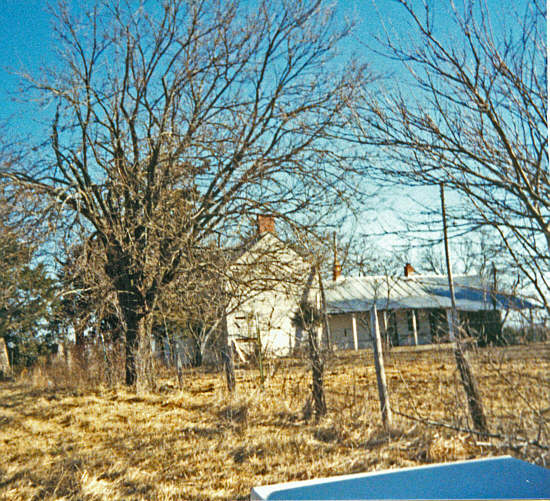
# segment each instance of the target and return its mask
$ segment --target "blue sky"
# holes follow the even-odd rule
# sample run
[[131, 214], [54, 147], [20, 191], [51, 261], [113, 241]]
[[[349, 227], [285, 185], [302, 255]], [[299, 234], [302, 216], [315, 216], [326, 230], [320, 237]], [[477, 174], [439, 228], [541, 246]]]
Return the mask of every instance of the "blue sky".
[[[1, 0], [0, 5], [0, 45], [1, 49], [0, 66], [0, 123], [10, 119], [10, 130], [18, 133], [36, 130], [36, 120], [40, 118], [36, 113], [36, 106], [29, 107], [17, 92], [20, 82], [17, 73], [26, 71], [36, 75], [41, 69], [55, 64], [54, 39], [52, 31], [52, 15], [48, 6], [50, 2], [43, 0]], [[385, 23], [391, 22], [399, 31], [404, 31], [401, 12], [392, 0], [338, 0], [337, 7], [339, 15], [356, 21], [358, 26], [355, 36], [342, 50], [356, 52], [359, 57], [365, 57], [366, 49], [362, 44], [372, 39], [373, 35], [382, 33], [381, 17]], [[381, 58], [369, 54], [369, 60], [374, 61], [373, 67], [378, 71], [391, 71], [386, 62]], [[28, 110], [32, 110], [34, 126], [29, 120]], [[76, 5], [83, 5], [83, 2], [72, 2]]]
[[[3, 0], [0, 15], [0, 45], [2, 49], [2, 69], [7, 66], [19, 67], [29, 65], [36, 67], [42, 64], [47, 64], [50, 59], [50, 28], [49, 24], [50, 16], [46, 9], [46, 3], [38, 0]], [[2, 91], [6, 86], [6, 82], [2, 81]]]
[[[52, 16], [47, 6], [49, 2], [37, 0], [2, 0], [0, 14], [0, 45], [1, 49], [0, 68], [0, 124], [9, 121], [9, 126], [3, 130], [8, 139], [15, 139], [16, 135], [34, 135], [47, 126], [46, 119], [51, 116], [51, 109], [40, 113], [35, 103], [28, 103], [21, 97], [29, 94], [16, 94], [20, 80], [16, 73], [28, 71], [32, 74], [37, 74], [39, 70], [55, 64], [54, 41], [52, 31]], [[383, 34], [384, 28], [391, 30], [394, 34], [406, 40], [411, 36], [403, 10], [393, 0], [338, 0], [337, 7], [339, 16], [355, 19], [358, 24], [355, 36], [342, 50], [346, 52], [354, 52], [359, 58], [366, 57], [376, 72], [400, 74], [400, 68], [368, 51], [365, 45], [375, 46], [374, 36]], [[419, 188], [411, 191], [404, 188], [396, 188], [387, 199], [387, 207], [378, 210], [374, 215], [381, 223], [367, 230], [379, 232], [382, 228], [393, 230], [401, 228], [402, 214], [412, 215], [418, 208], [410, 198], [417, 198], [436, 206], [439, 202], [437, 189]], [[434, 2], [438, 10], [438, 28], [443, 32], [450, 29], [448, 18], [443, 12], [449, 7], [445, 0]], [[502, 16], [505, 6], [518, 5], [518, 2], [490, 0], [488, 4], [492, 11]], [[392, 245], [402, 243], [400, 238], [391, 235], [380, 241], [382, 247], [388, 248]]]
[[[0, 65], [0, 123], [9, 118], [12, 125], [11, 130], [21, 132], [34, 129], [24, 111], [30, 108], [18, 97], [19, 102], [13, 102], [18, 86], [19, 79], [14, 73], [26, 71], [36, 74], [41, 67], [46, 68], [56, 62], [52, 29], [52, 16], [48, 7], [49, 3], [56, 4], [45, 0], [0, 0], [0, 46], [1, 50]], [[408, 40], [411, 36], [403, 9], [393, 0], [338, 0], [336, 3], [338, 16], [356, 20], [357, 24], [355, 35], [342, 50], [346, 52], [354, 52], [359, 57], [365, 57], [371, 64], [372, 69], [378, 72], [394, 74], [402, 72], [397, 65], [369, 52], [365, 46], [375, 46], [374, 36], [383, 34], [385, 29], [390, 30], [393, 35]], [[447, 0], [438, 0], [434, 2], [438, 16], [437, 27], [443, 32], [450, 30], [449, 17], [444, 12], [449, 8]], [[507, 7], [520, 5], [525, 1], [489, 0], [488, 5], [492, 12], [502, 17]], [[73, 5], [85, 5], [86, 2], [73, 1]], [[40, 118], [36, 115], [36, 107], [32, 106], [34, 118]]]
[[[31, 133], [36, 129], [36, 106], [29, 106], [17, 92], [20, 85], [20, 79], [17, 73], [28, 71], [34, 73], [52, 63], [53, 57], [50, 16], [45, 2], [37, 0], [3, 0], [0, 12], [0, 45], [1, 49], [0, 66], [0, 124], [9, 119], [10, 126], [6, 132]], [[31, 121], [28, 117], [34, 117]]]

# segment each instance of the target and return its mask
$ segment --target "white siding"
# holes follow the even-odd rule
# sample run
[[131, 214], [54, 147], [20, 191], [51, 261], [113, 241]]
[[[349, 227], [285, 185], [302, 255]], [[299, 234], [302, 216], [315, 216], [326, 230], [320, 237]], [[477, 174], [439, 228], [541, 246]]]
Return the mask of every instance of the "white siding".
[[296, 329], [292, 324], [292, 319], [297, 305], [295, 301], [283, 293], [274, 290], [263, 292], [252, 299], [243, 303], [235, 312], [227, 317], [229, 340], [235, 340], [241, 343], [245, 350], [247, 345], [249, 350], [254, 350], [254, 340], [257, 336], [258, 326], [263, 351], [279, 355], [286, 355], [296, 346]]
[[244, 278], [238, 291], [234, 291], [235, 301], [231, 304], [227, 318], [228, 340], [237, 342], [242, 350], [252, 352], [256, 346], [257, 328], [259, 327], [263, 353], [283, 356], [291, 353], [301, 342], [301, 332], [293, 325], [292, 320], [301, 301], [305, 298], [315, 303], [317, 291], [317, 282], [311, 274], [311, 266], [300, 256], [271, 234], [265, 234], [257, 244], [238, 260], [235, 266], [235, 273]]

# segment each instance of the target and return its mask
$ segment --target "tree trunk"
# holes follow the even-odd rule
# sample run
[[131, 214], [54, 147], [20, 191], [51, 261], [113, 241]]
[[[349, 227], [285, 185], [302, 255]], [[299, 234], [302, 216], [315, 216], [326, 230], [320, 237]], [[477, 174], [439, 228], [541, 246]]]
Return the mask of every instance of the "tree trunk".
[[142, 331], [142, 337], [147, 338], [147, 325], [142, 323], [147, 313], [146, 302], [138, 287], [139, 283], [139, 277], [132, 273], [131, 259], [116, 242], [107, 242], [106, 247], [106, 256], [105, 271], [116, 287], [119, 306], [125, 330], [125, 383], [128, 387], [138, 383], [138, 370], [137, 361], [140, 344], [140, 331]]
[[145, 302], [136, 289], [130, 290], [119, 291], [118, 295], [120, 308], [125, 326], [125, 383], [127, 386], [142, 385], [144, 380], [138, 382], [138, 377], [146, 375], [147, 370], [143, 364], [146, 363], [147, 358], [150, 354], [150, 331], [149, 327], [152, 322], [152, 313], [147, 315]]
[[73, 361], [77, 368], [82, 371], [86, 371], [87, 369], [85, 353], [85, 343], [84, 332], [87, 322], [87, 318], [77, 318], [73, 325], [75, 336], [75, 342], [73, 352]]
[[314, 408], [316, 420], [318, 420], [327, 413], [323, 384], [323, 380], [324, 364], [321, 356], [319, 350], [316, 333], [314, 328], [307, 329], [308, 335], [308, 341], [310, 358], [312, 366], [312, 393], [314, 404]]
[[227, 387], [229, 392], [233, 392], [235, 388], [235, 378], [234, 365], [231, 347], [227, 343], [222, 351], [222, 357]]
[[203, 362], [203, 353], [201, 347], [200, 337], [198, 333], [193, 333], [192, 338], [192, 351], [191, 366], [195, 368], [202, 366]]
[[138, 327], [137, 356], [135, 361], [136, 369], [136, 391], [141, 392], [147, 390], [154, 389], [154, 369], [152, 347], [151, 341], [152, 337], [152, 332], [153, 316], [152, 311], [140, 316], [138, 323]]
[[133, 309], [121, 307], [126, 326], [125, 341], [125, 384], [128, 386], [132, 386], [136, 383], [137, 377], [137, 372], [136, 361], [138, 348], [139, 332], [139, 317]]

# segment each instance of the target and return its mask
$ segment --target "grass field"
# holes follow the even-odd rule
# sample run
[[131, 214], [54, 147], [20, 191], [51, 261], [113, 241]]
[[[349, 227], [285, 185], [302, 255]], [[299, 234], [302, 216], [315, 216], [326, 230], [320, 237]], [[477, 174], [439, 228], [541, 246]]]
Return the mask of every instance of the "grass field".
[[[181, 389], [167, 376], [157, 391], [140, 395], [121, 389], [61, 386], [45, 372], [23, 376], [15, 382], [0, 384], [0, 499], [247, 499], [252, 486], [294, 480], [504, 454], [509, 454], [548, 466], [549, 458], [550, 352], [548, 344], [527, 347], [478, 351], [474, 363], [492, 432], [501, 438], [476, 437], [466, 432], [420, 422], [427, 419], [459, 428], [469, 428], [464, 397], [450, 352], [434, 351], [393, 353], [385, 360], [392, 407], [408, 417], [394, 415], [394, 428], [389, 434], [382, 430], [372, 358], [368, 352], [342, 353], [328, 360], [326, 372], [326, 395], [329, 413], [319, 424], [306, 420], [310, 376], [306, 361], [282, 360], [268, 367], [268, 377], [262, 389], [257, 369], [238, 369], [236, 393], [228, 396], [221, 373], [193, 370], [186, 371]], [[526, 444], [535, 440], [540, 446]]]

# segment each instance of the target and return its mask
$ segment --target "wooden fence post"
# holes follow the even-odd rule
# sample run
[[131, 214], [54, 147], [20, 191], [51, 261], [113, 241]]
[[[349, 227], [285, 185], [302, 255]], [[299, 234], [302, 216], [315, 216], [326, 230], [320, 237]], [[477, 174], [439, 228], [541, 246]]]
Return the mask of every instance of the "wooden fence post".
[[381, 412], [382, 416], [383, 425], [386, 430], [390, 430], [392, 423], [392, 416], [386, 380], [384, 364], [381, 338], [378, 320], [376, 304], [373, 304], [371, 311], [371, 323], [374, 354], [374, 358]]
[[8, 378], [11, 374], [11, 370], [5, 339], [2, 337], [0, 337], [0, 380], [4, 378]]

